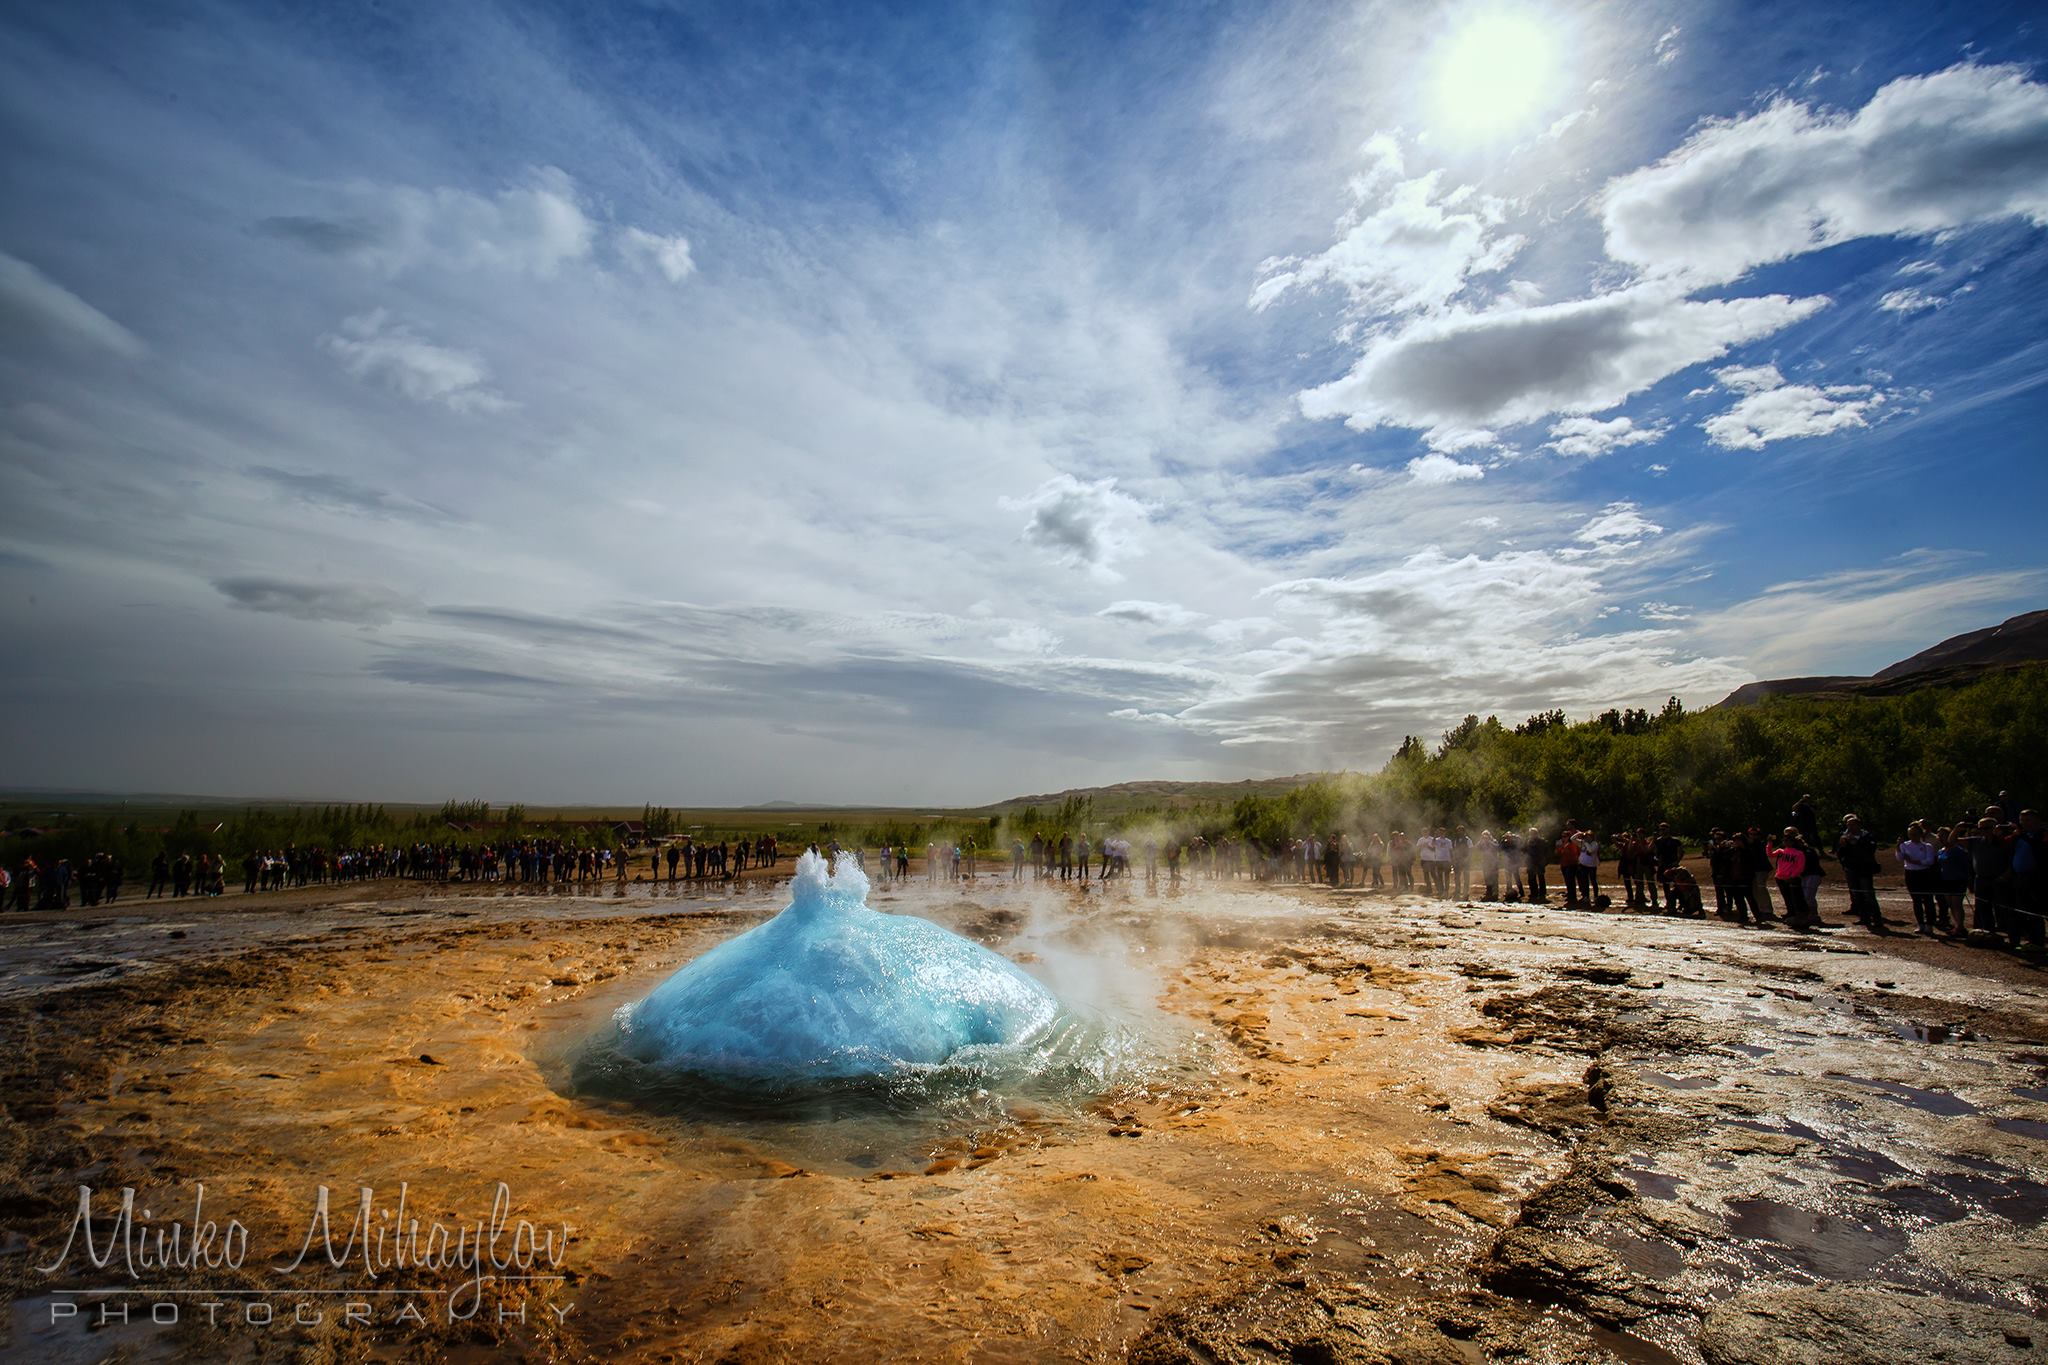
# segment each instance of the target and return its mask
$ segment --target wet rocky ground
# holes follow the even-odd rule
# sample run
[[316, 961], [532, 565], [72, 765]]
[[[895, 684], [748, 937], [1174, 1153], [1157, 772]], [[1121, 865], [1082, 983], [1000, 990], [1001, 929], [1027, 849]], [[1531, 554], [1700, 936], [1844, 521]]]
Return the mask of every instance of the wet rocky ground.
[[[579, 1037], [686, 959], [773, 911], [773, 896], [552, 898], [392, 887], [326, 900], [14, 922], [0, 969], [0, 1288], [14, 1305], [0, 1351], [42, 1359], [838, 1359], [1465, 1362], [2024, 1362], [2048, 1356], [2048, 981], [2035, 964], [1973, 947], [1844, 931], [1805, 936], [1660, 917], [1392, 900], [1310, 888], [1066, 891], [988, 878], [966, 889], [913, 884], [876, 895], [878, 908], [925, 914], [999, 948], [1148, 1041], [1147, 1062], [1099, 1093], [988, 1102], [934, 1115], [681, 1117], [573, 1094], [562, 1061]], [[452, 1216], [502, 1178], [526, 1214], [576, 1227], [564, 1280], [518, 1288], [525, 1321], [234, 1326], [51, 1323], [50, 1304], [105, 1280], [42, 1275], [84, 1182], [181, 1208], [202, 1179], [210, 1202], [296, 1243], [312, 1186], [412, 1185]], [[167, 1287], [259, 1289], [254, 1272], [163, 1279]]]

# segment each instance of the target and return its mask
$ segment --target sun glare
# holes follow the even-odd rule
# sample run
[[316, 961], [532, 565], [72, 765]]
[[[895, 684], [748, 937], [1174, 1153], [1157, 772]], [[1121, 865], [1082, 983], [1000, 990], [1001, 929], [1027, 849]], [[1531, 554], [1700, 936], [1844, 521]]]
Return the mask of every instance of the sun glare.
[[1472, 17], [1446, 37], [1437, 56], [1434, 78], [1435, 126], [1460, 137], [1477, 138], [1515, 134], [1524, 130], [1549, 102], [1556, 86], [1556, 44], [1552, 30], [1533, 13], [1515, 10], [1493, 10]]

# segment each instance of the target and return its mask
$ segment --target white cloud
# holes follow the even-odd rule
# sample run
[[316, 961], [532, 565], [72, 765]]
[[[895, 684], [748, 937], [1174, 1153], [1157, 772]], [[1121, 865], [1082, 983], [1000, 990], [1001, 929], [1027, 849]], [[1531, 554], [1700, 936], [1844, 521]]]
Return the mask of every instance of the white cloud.
[[1572, 302], [1478, 313], [1456, 310], [1372, 340], [1347, 376], [1299, 394], [1300, 409], [1311, 418], [1343, 417], [1354, 430], [1386, 425], [1416, 428], [1489, 428], [1531, 421], [1556, 413], [1588, 413], [1612, 407], [1673, 373], [1725, 354], [1731, 347], [1769, 334], [1817, 312], [1828, 300], [1779, 295], [1711, 301], [1685, 300], [1664, 287], [1642, 285]]
[[1688, 620], [1691, 616], [1690, 610], [1682, 605], [1659, 601], [1645, 601], [1639, 609], [1639, 614], [1646, 620], [1662, 622], [1675, 622]]
[[1942, 296], [1929, 294], [1917, 288], [1910, 287], [1885, 293], [1879, 300], [1879, 307], [1883, 310], [1905, 314], [1942, 307], [1948, 300]]
[[1676, 45], [1682, 31], [1680, 27], [1674, 25], [1662, 34], [1654, 45], [1653, 54], [1659, 65], [1668, 65], [1680, 55], [1681, 49]]
[[1611, 613], [1605, 579], [1629, 576], [1646, 551], [1641, 543], [1605, 539], [1591, 548], [1511, 550], [1454, 557], [1431, 547], [1384, 568], [1350, 577], [1294, 579], [1272, 585], [1265, 594], [1281, 612], [1302, 621], [1303, 630], [1251, 654], [1257, 674], [1222, 680], [1207, 696], [1175, 713], [1181, 726], [1229, 745], [1356, 746], [1362, 734], [1389, 750], [1403, 733], [1429, 733], [1468, 711], [1498, 713], [1509, 719], [1553, 706], [1573, 708], [1660, 701], [1666, 694], [1719, 695], [1749, 676], [1725, 660], [1699, 657], [1669, 628], [1592, 632]]
[[1599, 114], [1598, 106], [1589, 106], [1575, 110], [1560, 117], [1553, 121], [1541, 136], [1542, 141], [1559, 141], [1574, 128], [1590, 121]]
[[1564, 455], [1590, 458], [1597, 457], [1617, 448], [1654, 443], [1668, 433], [1668, 425], [1660, 423], [1638, 428], [1630, 418], [1624, 416], [1605, 421], [1587, 417], [1566, 418], [1552, 425], [1549, 432], [1551, 438], [1544, 447]]
[[1023, 540], [1051, 553], [1063, 562], [1088, 569], [1105, 578], [1119, 577], [1109, 566], [1133, 551], [1138, 533], [1150, 514], [1145, 504], [1120, 490], [1114, 477], [1086, 483], [1064, 473], [1047, 480], [1028, 497], [999, 499], [1002, 508], [1032, 513], [1022, 532]]
[[1914, 276], [1940, 273], [1943, 267], [1935, 261], [1924, 259], [1919, 259], [1900, 266], [1895, 273], [1904, 276]]
[[697, 270], [690, 242], [683, 236], [661, 236], [636, 227], [628, 227], [619, 234], [620, 251], [630, 260], [655, 270], [672, 283], [680, 284]]
[[263, 220], [264, 231], [321, 253], [356, 259], [391, 277], [421, 267], [461, 270], [496, 270], [542, 277], [554, 276], [564, 263], [588, 256], [595, 229], [580, 205], [572, 179], [558, 168], [542, 167], [532, 171], [525, 182], [489, 195], [447, 186], [433, 188], [357, 183], [332, 191], [336, 207], [327, 213], [278, 216]]
[[1496, 530], [1502, 525], [1501, 517], [1489, 514], [1467, 518], [1465, 524], [1477, 527], [1483, 530]]
[[[1751, 393], [1778, 388], [1786, 382], [1775, 365], [1764, 365], [1724, 367], [1715, 371], [1715, 377], [1721, 388], [1740, 393]], [[1699, 393], [1711, 392], [1707, 389], [1694, 392]]]
[[1660, 162], [1610, 182], [1600, 197], [1607, 253], [1616, 260], [1701, 283], [1732, 281], [1756, 267], [1862, 237], [1930, 234], [2016, 215], [2048, 225], [2048, 86], [2032, 81], [2022, 67], [1964, 65], [1931, 75], [1898, 79], [1882, 87], [1859, 112], [1837, 115], [1784, 99], [1757, 114], [1708, 124]]
[[122, 325], [44, 275], [29, 263], [0, 251], [0, 340], [16, 330], [38, 342], [48, 339], [131, 358], [138, 356], [146, 349], [140, 339]]
[[1353, 207], [1338, 223], [1339, 240], [1318, 255], [1269, 259], [1247, 303], [1261, 312], [1290, 289], [1333, 284], [1343, 289], [1355, 310], [1371, 316], [1438, 309], [1464, 290], [1470, 277], [1504, 269], [1525, 243], [1523, 236], [1498, 233], [1506, 205], [1467, 186], [1444, 192], [1440, 171], [1405, 180], [1400, 149], [1382, 132], [1364, 144], [1369, 168], [1352, 180]]
[[1458, 461], [1444, 454], [1432, 453], [1411, 459], [1405, 468], [1412, 482], [1428, 486], [1435, 486], [1481, 480], [1484, 476], [1484, 470], [1481, 466]]
[[1006, 652], [1034, 655], [1045, 655], [1054, 652], [1061, 643], [1061, 636], [1044, 626], [1019, 623], [992, 639], [991, 643], [998, 649]]
[[409, 326], [393, 321], [385, 310], [379, 309], [345, 319], [338, 332], [322, 338], [322, 345], [359, 381], [378, 384], [415, 401], [440, 403], [457, 412], [496, 412], [510, 406], [490, 385], [490, 370], [481, 356], [428, 342]]
[[1601, 512], [1588, 520], [1574, 538], [1580, 542], [1602, 548], [1630, 545], [1662, 533], [1665, 528], [1643, 516], [1635, 503], [1619, 501], [1607, 505]]
[[1818, 386], [1786, 383], [1775, 366], [1730, 367], [1716, 372], [1724, 387], [1743, 395], [1732, 408], [1700, 424], [1712, 443], [1726, 449], [1761, 449], [1771, 441], [1818, 436], [1868, 426], [1872, 412], [1894, 396], [1868, 385]]

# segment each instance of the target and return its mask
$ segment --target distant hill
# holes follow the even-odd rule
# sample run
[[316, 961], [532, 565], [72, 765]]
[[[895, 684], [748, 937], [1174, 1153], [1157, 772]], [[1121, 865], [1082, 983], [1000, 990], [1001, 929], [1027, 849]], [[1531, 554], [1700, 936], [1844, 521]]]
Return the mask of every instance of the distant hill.
[[1999, 625], [1957, 635], [1883, 669], [1868, 677], [1832, 676], [1757, 681], [1738, 688], [1719, 704], [1742, 707], [1776, 695], [1895, 695], [1924, 687], [1960, 685], [2001, 669], [2048, 661], [2048, 609], [2015, 616]]
[[1891, 679], [1933, 671], [1965, 667], [1980, 668], [2048, 660], [2048, 609], [2018, 615], [1997, 626], [1958, 635], [1875, 673], [1875, 679]]

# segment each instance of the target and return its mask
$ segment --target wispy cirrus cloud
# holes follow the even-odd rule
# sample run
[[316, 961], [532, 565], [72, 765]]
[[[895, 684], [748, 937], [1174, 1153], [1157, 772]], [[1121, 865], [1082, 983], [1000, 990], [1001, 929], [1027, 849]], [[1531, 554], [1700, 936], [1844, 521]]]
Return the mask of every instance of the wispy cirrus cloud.
[[132, 332], [28, 263], [0, 251], [0, 340], [11, 335], [27, 342], [84, 348], [131, 359], [140, 356], [147, 348]]

